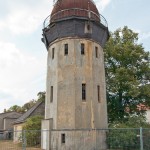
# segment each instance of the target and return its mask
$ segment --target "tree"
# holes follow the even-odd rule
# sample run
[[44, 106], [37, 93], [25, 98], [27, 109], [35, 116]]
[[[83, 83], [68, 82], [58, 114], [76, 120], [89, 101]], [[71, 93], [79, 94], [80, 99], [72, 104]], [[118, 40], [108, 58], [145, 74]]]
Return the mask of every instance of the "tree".
[[33, 99], [26, 103], [21, 107], [22, 106], [15, 105], [11, 106], [8, 110], [4, 109], [4, 113], [13, 111], [21, 113], [23, 113], [27, 111], [32, 107], [39, 101], [45, 101], [45, 97], [46, 93], [44, 90], [44, 92], [40, 92], [36, 95], [38, 96], [37, 100], [35, 100]]
[[118, 121], [126, 121], [129, 116], [136, 113], [139, 114], [143, 114], [145, 110], [139, 110], [137, 109], [137, 105], [143, 104], [146, 106], [150, 106], [150, 71], [149, 56], [149, 52], [145, 52], [144, 49], [141, 44], [138, 44], [138, 34], [133, 32], [132, 30], [125, 26], [123, 29], [118, 29], [113, 33], [111, 33], [110, 38], [104, 49], [105, 57], [106, 78], [107, 92], [108, 112], [109, 122]]
[[26, 139], [27, 145], [28, 146], [33, 146], [38, 145], [40, 144], [41, 136], [41, 120], [44, 118], [41, 116], [33, 116], [29, 118], [28, 118], [23, 127], [23, 130], [25, 130], [25, 135], [24, 135]]
[[23, 112], [22, 109], [22, 107], [17, 105], [15, 105], [11, 106], [7, 111], [5, 108], [5, 112], [13, 112], [11, 111], [19, 112], [19, 113]]
[[35, 105], [37, 101], [33, 99], [34, 100], [31, 100], [23, 105], [22, 107], [24, 111], [28, 111], [31, 107]]
[[150, 127], [150, 124], [146, 122], [146, 118], [145, 117], [141, 115], [139, 116], [133, 115], [133, 116], [129, 118], [129, 120], [123, 123], [117, 122], [112, 123], [109, 127], [111, 128], [107, 134], [107, 143], [110, 149], [139, 149], [140, 147], [140, 127], [141, 127], [145, 128], [142, 130], [143, 139], [144, 143], [144, 148], [145, 150], [149, 150], [149, 140], [146, 140], [150, 138], [150, 133], [148, 132]]
[[44, 92], [40, 92], [37, 94], [38, 98], [38, 101], [45, 101], [45, 97], [46, 93], [44, 90]]

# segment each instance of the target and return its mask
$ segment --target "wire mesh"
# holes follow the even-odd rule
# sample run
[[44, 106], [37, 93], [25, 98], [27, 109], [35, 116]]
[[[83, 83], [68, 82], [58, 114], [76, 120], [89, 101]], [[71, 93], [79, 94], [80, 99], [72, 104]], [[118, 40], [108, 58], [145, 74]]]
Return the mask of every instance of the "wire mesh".
[[[48, 149], [55, 150], [150, 150], [150, 129], [141, 129], [143, 130], [137, 129], [116, 129], [111, 129], [77, 129], [51, 130], [52, 131], [46, 130], [38, 130], [10, 131], [6, 131], [0, 132], [0, 150], [50, 150]], [[45, 145], [45, 147], [43, 143], [47, 144]], [[140, 146], [143, 145], [143, 148]]]

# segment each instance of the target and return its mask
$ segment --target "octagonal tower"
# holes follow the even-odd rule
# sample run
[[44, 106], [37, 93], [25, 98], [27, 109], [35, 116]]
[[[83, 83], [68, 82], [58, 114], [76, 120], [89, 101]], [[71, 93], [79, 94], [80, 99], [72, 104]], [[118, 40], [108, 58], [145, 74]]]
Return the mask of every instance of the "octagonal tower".
[[[46, 94], [45, 115], [45, 119], [42, 123], [42, 129], [51, 131], [49, 135], [45, 134], [42, 135], [42, 148], [48, 150], [54, 148], [59, 150], [63, 149], [68, 150], [87, 150], [98, 149], [98, 144], [90, 144], [88, 147], [88, 143], [83, 146], [79, 140], [82, 132], [83, 138], [89, 137], [90, 141], [93, 143], [98, 140], [103, 149], [106, 149], [105, 138], [105, 133], [99, 134], [95, 133], [95, 129], [100, 129], [107, 128], [107, 116], [106, 95], [105, 78], [104, 63], [103, 48], [109, 36], [107, 23], [104, 17], [100, 15], [95, 4], [92, 0], [57, 0], [52, 11], [50, 16], [48, 16], [44, 22], [43, 35], [42, 41], [43, 41], [48, 51], [47, 66], [47, 81]], [[88, 130], [91, 130], [92, 134], [88, 135]]]

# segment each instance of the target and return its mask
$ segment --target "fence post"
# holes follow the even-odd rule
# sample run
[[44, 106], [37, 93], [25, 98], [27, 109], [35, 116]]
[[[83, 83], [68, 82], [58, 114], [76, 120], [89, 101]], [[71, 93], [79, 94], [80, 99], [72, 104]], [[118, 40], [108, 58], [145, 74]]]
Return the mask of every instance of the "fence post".
[[26, 150], [26, 132], [27, 131], [23, 130], [22, 137], [22, 150]]
[[143, 130], [141, 126], [140, 129], [140, 150], [143, 150]]

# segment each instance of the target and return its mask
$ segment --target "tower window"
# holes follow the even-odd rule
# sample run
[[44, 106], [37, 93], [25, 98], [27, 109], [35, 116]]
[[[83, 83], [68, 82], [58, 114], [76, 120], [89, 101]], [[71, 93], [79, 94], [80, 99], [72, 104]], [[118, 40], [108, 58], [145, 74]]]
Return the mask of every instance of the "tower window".
[[85, 47], [84, 43], [81, 43], [81, 55], [84, 55], [85, 53]]
[[97, 59], [98, 57], [98, 47], [95, 47], [95, 55]]
[[53, 101], [53, 86], [51, 86], [50, 99], [51, 104]]
[[68, 55], [68, 44], [65, 44], [64, 47], [64, 54], [67, 55]]
[[66, 138], [64, 133], [62, 134], [61, 135], [61, 142], [63, 145], [66, 141], [66, 139], [64, 138]]
[[82, 100], [85, 101], [86, 99], [86, 84], [82, 84]]
[[98, 101], [100, 104], [100, 86], [98, 84], [97, 89], [97, 93]]
[[52, 59], [54, 59], [54, 56], [55, 48], [52, 48]]
[[89, 32], [91, 28], [91, 27], [89, 23], [88, 22], [87, 29]]

